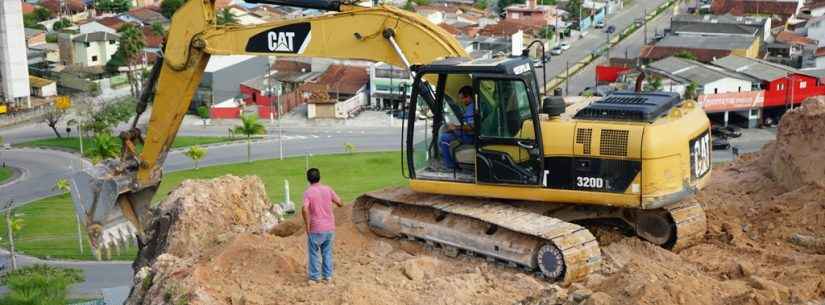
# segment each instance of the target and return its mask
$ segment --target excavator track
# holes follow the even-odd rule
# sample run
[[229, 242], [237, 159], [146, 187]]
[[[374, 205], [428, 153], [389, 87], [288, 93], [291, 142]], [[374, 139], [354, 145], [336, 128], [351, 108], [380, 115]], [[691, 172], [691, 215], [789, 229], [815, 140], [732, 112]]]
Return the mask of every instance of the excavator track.
[[674, 223], [676, 231], [675, 241], [673, 241], [671, 249], [677, 251], [689, 247], [698, 243], [703, 239], [707, 229], [706, 216], [703, 208], [699, 202], [693, 199], [665, 208], [668, 212]]
[[357, 199], [353, 211], [353, 221], [361, 231], [371, 231], [384, 237], [403, 237], [423, 241], [428, 244], [441, 246], [448, 253], [456, 254], [461, 249], [469, 254], [484, 256], [490, 260], [503, 261], [515, 267], [519, 267], [530, 271], [539, 270], [541, 275], [551, 280], [569, 283], [582, 280], [589, 274], [599, 269], [602, 261], [600, 249], [595, 237], [584, 227], [559, 219], [541, 215], [516, 204], [506, 204], [486, 199], [417, 193], [405, 188], [395, 188], [366, 194]]

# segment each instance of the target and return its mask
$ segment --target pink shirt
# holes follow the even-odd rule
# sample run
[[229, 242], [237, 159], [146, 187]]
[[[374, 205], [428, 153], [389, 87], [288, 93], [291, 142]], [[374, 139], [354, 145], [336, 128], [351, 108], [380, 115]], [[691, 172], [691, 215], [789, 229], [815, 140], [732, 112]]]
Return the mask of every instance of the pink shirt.
[[310, 233], [315, 233], [332, 232], [335, 228], [335, 219], [332, 211], [333, 199], [340, 200], [337, 194], [329, 187], [320, 183], [316, 183], [309, 186], [304, 193], [304, 207], [307, 208], [310, 220]]

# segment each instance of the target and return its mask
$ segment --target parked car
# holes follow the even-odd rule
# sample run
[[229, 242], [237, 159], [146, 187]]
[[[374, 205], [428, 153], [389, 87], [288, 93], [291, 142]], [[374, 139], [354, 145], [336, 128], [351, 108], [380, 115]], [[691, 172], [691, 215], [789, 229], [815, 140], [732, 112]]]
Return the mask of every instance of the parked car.
[[653, 37], [654, 41], [658, 41], [664, 38], [665, 36], [665, 34], [664, 33], [656, 32]]
[[605, 22], [603, 21], [599, 21], [595, 23], [594, 27], [598, 29], [606, 27], [605, 26]]
[[641, 26], [645, 23], [645, 19], [640, 17], [641, 18], [636, 18], [634, 22], [636, 26]]
[[715, 125], [711, 127], [711, 131], [714, 136], [727, 139], [728, 138], [737, 138], [742, 135], [741, 128], [731, 125], [726, 127]]
[[712, 141], [712, 149], [715, 150], [726, 150], [730, 148], [731, 146], [727, 139], [723, 138], [718, 138], [714, 137]]
[[569, 49], [570, 47], [571, 46], [567, 43], [561, 43], [559, 46], [561, 49], [565, 51]]
[[563, 53], [563, 49], [559, 46], [557, 46], [550, 50], [552, 55], [561, 55]]

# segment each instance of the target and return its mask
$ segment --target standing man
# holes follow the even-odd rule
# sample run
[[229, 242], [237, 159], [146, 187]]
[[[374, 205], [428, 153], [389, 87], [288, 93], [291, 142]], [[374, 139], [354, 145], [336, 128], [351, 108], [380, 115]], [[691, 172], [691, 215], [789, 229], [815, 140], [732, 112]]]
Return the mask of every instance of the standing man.
[[441, 150], [444, 166], [450, 169], [458, 169], [458, 165], [453, 156], [450, 150], [450, 143], [455, 140], [459, 140], [463, 144], [470, 144], [474, 142], [473, 128], [475, 107], [473, 101], [474, 89], [470, 86], [463, 86], [458, 93], [459, 99], [465, 107], [464, 113], [460, 120], [461, 125], [451, 124], [447, 126], [447, 131], [441, 134], [439, 145]]
[[[332, 283], [333, 268], [332, 247], [334, 238], [335, 222], [332, 206], [333, 203], [340, 207], [344, 206], [338, 195], [329, 187], [320, 183], [320, 171], [316, 168], [312, 168], [307, 171], [307, 179], [310, 185], [304, 193], [304, 204], [302, 213], [305, 223], [308, 240], [307, 248], [308, 252], [308, 270], [309, 284], [317, 283], [321, 278], [327, 283]], [[322, 263], [322, 269], [319, 273], [319, 268]]]

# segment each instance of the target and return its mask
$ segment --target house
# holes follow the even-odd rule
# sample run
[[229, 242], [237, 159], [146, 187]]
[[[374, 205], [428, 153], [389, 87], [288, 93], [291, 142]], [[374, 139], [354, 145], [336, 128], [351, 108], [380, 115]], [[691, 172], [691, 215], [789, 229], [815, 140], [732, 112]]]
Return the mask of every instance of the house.
[[[90, 17], [90, 12], [86, 3], [82, 0], [40, 0], [40, 5], [50, 11], [52, 16], [56, 16], [60, 15], [66, 17], [73, 22], [79, 22]], [[62, 7], [64, 11], [60, 11]]]
[[783, 23], [788, 20], [791, 16], [798, 14], [804, 3], [804, 0], [714, 0], [711, 6], [711, 12], [716, 15], [723, 15], [728, 14], [737, 16], [756, 15], [764, 16], [765, 15], [772, 16], [777, 16]]
[[263, 20], [269, 21], [274, 20], [283, 19], [287, 16], [287, 12], [283, 10], [278, 9], [272, 6], [264, 5], [259, 5], [249, 10], [249, 13]]
[[825, 16], [825, 0], [810, 0], [800, 9], [801, 13], [814, 17]]
[[767, 44], [765, 48], [767, 55], [766, 59], [773, 62], [797, 68], [808, 67], [815, 67], [815, 54], [817, 49], [818, 41], [806, 37], [791, 31], [783, 30], [775, 35], [775, 42]]
[[818, 47], [825, 47], [825, 15], [821, 15], [823, 16], [814, 17], [808, 20], [804, 31], [807, 37], [818, 41]]
[[368, 69], [362, 67], [337, 64], [333, 64], [319, 78], [316, 84], [325, 86], [326, 90], [322, 96], [327, 98], [318, 98], [308, 100], [307, 111], [307, 117], [311, 119], [318, 118], [347, 118], [352, 116], [364, 106], [367, 104], [367, 85], [369, 81]]
[[163, 42], [164, 41], [164, 37], [155, 33], [151, 26], [145, 26], [141, 28], [144, 36], [144, 44], [145, 42], [144, 48], [152, 50], [160, 50]]
[[685, 87], [692, 83], [698, 85], [698, 95], [706, 95], [733, 92], [742, 92], [751, 91], [753, 84], [753, 80], [746, 76], [731, 72], [704, 64], [696, 61], [677, 57], [669, 57], [649, 64], [646, 68], [653, 74], [673, 81], [674, 87], [663, 86], [666, 91], [675, 92], [684, 94]]
[[211, 56], [205, 70], [198, 88], [193, 99], [193, 105], [189, 108], [196, 108], [201, 105], [213, 106], [226, 101], [236, 100], [242, 100], [240, 89], [240, 83], [268, 74], [268, 57], [262, 56], [236, 55], [229, 56]]
[[557, 9], [555, 5], [538, 5], [536, 0], [528, 0], [526, 4], [516, 4], [505, 7], [506, 19], [534, 19], [544, 23], [544, 25], [552, 25], [561, 22], [561, 11]]
[[55, 81], [50, 80], [34, 76], [29, 76], [29, 80], [31, 89], [32, 96], [44, 98], [45, 97], [51, 97], [57, 95], [57, 86]]
[[520, 31], [524, 32], [526, 41], [530, 41], [529, 37], [536, 37], [545, 26], [543, 22], [532, 19], [504, 19], [496, 24], [487, 26], [478, 31], [478, 35], [488, 37], [509, 37]]
[[732, 55], [712, 61], [711, 64], [730, 71], [746, 75], [754, 79], [758, 84], [760, 89], [765, 91], [764, 108], [783, 107], [792, 103], [797, 104], [808, 97], [816, 95], [825, 94], [825, 88], [818, 78], [793, 68], [759, 59]]
[[28, 28], [24, 28], [24, 33], [26, 41], [26, 45], [30, 47], [36, 45], [38, 45], [46, 43], [46, 32], [41, 30]]
[[[105, 32], [113, 34], [116, 34], [119, 27], [108, 26], [102, 23], [98, 20], [87, 20], [87, 21], [79, 23], [76, 25], [79, 34], [85, 34], [97, 32]], [[120, 25], [121, 26], [126, 23], [121, 22]]]
[[702, 15], [680, 14], [672, 17], [671, 22], [671, 32], [676, 35], [684, 36], [688, 35], [709, 36], [731, 36], [754, 37], [760, 37], [761, 42], [769, 41], [771, 37], [771, 19], [766, 17], [750, 16], [714, 15]]
[[815, 67], [818, 69], [825, 69], [825, 47], [821, 47], [816, 50], [815, 57]]
[[21, 8], [23, 15], [33, 13], [36, 8], [36, 6], [32, 4], [26, 2], [22, 2], [21, 4]]
[[411, 93], [412, 83], [411, 73], [406, 69], [397, 67], [384, 63], [378, 63], [374, 65], [371, 65], [369, 70], [370, 100], [369, 104], [379, 106], [383, 109], [397, 109], [403, 100], [405, 95], [409, 97]]
[[127, 22], [133, 22], [138, 23], [142, 26], [150, 26], [155, 23], [165, 24], [169, 23], [169, 19], [164, 16], [158, 12], [144, 7], [133, 9], [127, 13], [120, 16], [120, 19]]
[[32, 46], [28, 48], [35, 51], [44, 52], [44, 60], [50, 63], [56, 63], [60, 61], [59, 52], [59, 47], [57, 43], [45, 43]]
[[727, 36], [679, 36], [667, 36], [653, 44], [642, 46], [640, 53], [640, 59], [647, 61], [652, 61], [662, 59], [676, 54], [683, 51], [689, 52], [695, 55], [700, 62], [709, 62], [715, 59], [731, 55], [736, 55], [748, 57], [758, 57], [760, 49], [758, 48], [760, 39], [755, 37]]
[[141, 8], [142, 7], [159, 7], [163, 1], [159, 0], [132, 0], [132, 3], [133, 7]]
[[109, 61], [116, 51], [119, 45], [119, 35], [101, 31], [86, 34], [82, 34], [72, 38], [73, 46], [73, 59], [72, 63], [86, 67], [95, 66], [100, 66], [104, 65]]
[[115, 16], [109, 16], [101, 18], [100, 18], [94, 21], [104, 26], [115, 30], [116, 31], [120, 30], [121, 27], [126, 24], [126, 22], [119, 18]]
[[579, 28], [581, 31], [585, 31], [589, 29], [599, 22], [604, 22], [606, 18], [607, 6], [605, 2], [600, 1], [588, 0], [583, 0], [581, 6], [581, 13], [583, 17], [579, 21]]
[[250, 11], [244, 7], [239, 5], [231, 5], [226, 7], [229, 11], [237, 20], [238, 24], [245, 25], [249, 25], [260, 24], [265, 22], [265, 20], [254, 15], [250, 13]]

